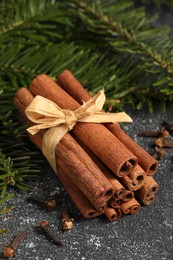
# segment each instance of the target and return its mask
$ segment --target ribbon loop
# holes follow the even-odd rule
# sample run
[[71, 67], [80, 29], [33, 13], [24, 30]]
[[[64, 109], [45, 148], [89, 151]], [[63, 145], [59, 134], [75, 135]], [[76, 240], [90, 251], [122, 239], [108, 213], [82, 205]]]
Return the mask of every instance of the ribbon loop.
[[58, 143], [68, 131], [72, 130], [77, 122], [104, 123], [128, 122], [132, 122], [132, 120], [127, 114], [123, 112], [119, 113], [106, 113], [101, 111], [105, 101], [104, 91], [100, 90], [95, 96], [91, 98], [81, 106], [74, 111], [67, 109], [61, 109], [58, 105], [51, 101], [41, 96], [37, 95], [26, 109], [25, 112], [27, 116], [32, 122], [36, 123], [35, 125], [28, 128], [27, 131], [32, 135], [36, 134], [39, 130], [44, 129], [49, 129], [44, 135], [43, 139], [42, 150], [47, 159], [56, 173], [55, 147]]

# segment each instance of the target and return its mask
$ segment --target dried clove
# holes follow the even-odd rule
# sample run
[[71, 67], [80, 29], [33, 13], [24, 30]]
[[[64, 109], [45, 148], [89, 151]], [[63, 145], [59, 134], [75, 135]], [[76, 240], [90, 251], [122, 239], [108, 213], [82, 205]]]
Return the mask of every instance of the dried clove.
[[74, 219], [73, 218], [69, 218], [69, 216], [67, 212], [67, 211], [64, 210], [62, 213], [62, 229], [66, 231], [71, 229], [72, 228], [74, 223]]
[[173, 148], [173, 142], [167, 139], [170, 137], [170, 132], [171, 130], [173, 134], [173, 123], [171, 124], [172, 123], [163, 122], [162, 125], [163, 126], [161, 130], [146, 130], [139, 133], [138, 136], [149, 137], [155, 137], [157, 138], [154, 143], [155, 151], [155, 153], [151, 156], [157, 160], [159, 160], [163, 158], [165, 156], [166, 152], [164, 148]]
[[141, 131], [138, 135], [138, 136], [143, 137], [159, 137], [161, 135], [161, 131], [159, 130], [145, 130]]
[[152, 155], [154, 159], [155, 158], [156, 160], [160, 160], [163, 159], [164, 155], [165, 157], [166, 152], [164, 148], [161, 148], [156, 146], [155, 149], [155, 153]]
[[51, 197], [45, 200], [39, 197], [35, 196], [32, 196], [28, 198], [28, 200], [39, 203], [40, 205], [48, 211], [50, 211], [48, 212], [52, 211], [57, 208], [58, 205], [57, 200], [55, 197]]
[[166, 138], [169, 137], [169, 132], [164, 128], [160, 129], [162, 130], [144, 130], [139, 133], [138, 136], [143, 137], [162, 137]]
[[162, 125], [170, 134], [173, 134], [173, 122], [163, 122]]
[[166, 138], [168, 138], [170, 135], [169, 131], [164, 128], [162, 128], [161, 131], [161, 137]]
[[58, 204], [56, 199], [53, 197], [49, 198], [45, 201], [45, 206], [47, 211], [49, 211], [49, 212], [57, 208]]
[[155, 142], [155, 145], [159, 147], [166, 148], [173, 148], [173, 142], [164, 138], [160, 137], [161, 138], [157, 138]]
[[16, 237], [11, 244], [12, 245], [6, 245], [3, 250], [3, 256], [6, 258], [10, 258], [16, 255], [15, 254], [15, 253], [17, 249], [21, 242], [25, 239], [28, 234], [28, 230], [23, 230], [25, 231], [21, 231]]
[[40, 227], [43, 232], [44, 230], [44, 232], [49, 239], [53, 240], [56, 245], [61, 245], [62, 247], [63, 243], [61, 239], [60, 239], [58, 234], [56, 233], [55, 232], [50, 226], [48, 221], [44, 220], [46, 221], [41, 221], [40, 223]]

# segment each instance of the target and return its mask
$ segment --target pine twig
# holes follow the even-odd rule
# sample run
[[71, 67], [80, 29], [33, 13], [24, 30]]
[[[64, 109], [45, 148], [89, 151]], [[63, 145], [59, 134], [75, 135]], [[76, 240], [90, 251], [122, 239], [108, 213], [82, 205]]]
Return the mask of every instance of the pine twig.
[[[74, 9], [75, 7], [74, 13], [83, 23], [87, 25], [87, 27], [93, 29], [97, 30], [97, 34], [102, 33], [103, 27], [104, 29], [104, 37], [109, 44], [110, 45], [114, 48], [116, 49], [116, 46], [113, 45], [113, 36], [119, 36], [121, 37], [132, 46], [136, 48], [135, 54], [141, 54], [146, 56], [157, 66], [158, 66], [168, 73], [167, 74], [172, 78], [173, 76], [173, 65], [172, 61], [166, 59], [160, 54], [155, 50], [153, 50], [150, 46], [143, 42], [139, 40], [137, 36], [131, 31], [126, 28], [119, 22], [115, 20], [111, 20], [108, 16], [103, 15], [97, 12], [89, 5], [87, 1], [83, 0], [81, 1], [73, 0], [71, 1], [71, 5]], [[143, 59], [143, 56], [141, 56], [141, 59]]]

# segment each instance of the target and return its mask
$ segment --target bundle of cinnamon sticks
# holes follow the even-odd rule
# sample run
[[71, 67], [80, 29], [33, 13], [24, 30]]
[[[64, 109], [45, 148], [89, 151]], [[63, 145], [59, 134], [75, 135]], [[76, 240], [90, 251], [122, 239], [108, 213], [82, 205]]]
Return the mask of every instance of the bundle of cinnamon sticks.
[[[74, 203], [85, 218], [92, 218], [104, 214], [111, 221], [117, 220], [124, 214], [134, 214], [140, 211], [141, 205], [150, 205], [155, 199], [159, 184], [154, 180], [153, 175], [157, 170], [158, 166], [158, 162], [152, 157], [123, 131], [119, 124], [108, 123], [102, 124], [78, 122], [71, 131], [65, 134], [55, 148], [57, 172], [58, 177]], [[26, 116], [25, 111], [28, 106], [33, 100], [35, 96], [39, 95], [52, 101], [63, 109], [75, 110], [92, 97], [89, 94], [72, 74], [69, 70], [64, 70], [57, 78], [56, 82], [46, 75], [38, 75], [32, 82], [28, 89], [24, 88], [19, 89], [14, 99], [14, 105], [26, 119], [29, 126], [34, 124]], [[48, 129], [44, 129], [33, 135], [29, 134], [29, 137], [36, 146], [42, 150], [43, 144], [43, 138]]]

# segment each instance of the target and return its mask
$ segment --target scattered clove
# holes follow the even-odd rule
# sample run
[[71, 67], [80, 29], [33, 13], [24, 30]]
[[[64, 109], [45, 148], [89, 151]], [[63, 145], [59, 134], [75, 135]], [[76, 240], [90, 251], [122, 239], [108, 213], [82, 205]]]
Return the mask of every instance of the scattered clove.
[[173, 122], [163, 122], [162, 125], [172, 136], [173, 133]]
[[155, 145], [158, 147], [163, 147], [163, 145], [164, 139], [161, 137], [157, 138], [155, 141]]
[[163, 122], [162, 125], [162, 129], [160, 130], [146, 130], [139, 133], [138, 136], [147, 137], [155, 137], [157, 138], [154, 143], [155, 151], [155, 153], [151, 156], [157, 160], [160, 160], [165, 156], [166, 152], [164, 148], [173, 148], [173, 142], [169, 140], [170, 134], [173, 134], [173, 123], [167, 122]]
[[15, 256], [15, 253], [17, 249], [21, 242], [25, 239], [28, 234], [28, 230], [23, 230], [25, 231], [21, 231], [16, 237], [11, 244], [12, 245], [6, 245], [3, 250], [3, 256], [6, 258], [10, 258]]
[[50, 211], [48, 212], [52, 211], [57, 208], [58, 205], [57, 200], [55, 197], [51, 197], [45, 200], [39, 197], [35, 196], [30, 196], [28, 199], [28, 200], [39, 203], [40, 205], [48, 211]]
[[66, 231], [71, 229], [72, 228], [74, 223], [74, 219], [73, 218], [69, 218], [69, 216], [67, 212], [67, 211], [64, 210], [62, 213], [62, 229]]
[[46, 221], [41, 221], [40, 223], [40, 227], [43, 232], [44, 230], [44, 232], [49, 239], [53, 240], [56, 245], [61, 245], [62, 247], [63, 243], [61, 239], [60, 239], [58, 234], [56, 233], [55, 232], [50, 226], [48, 221], [44, 220]]
[[156, 145], [155, 149], [155, 153], [152, 155], [154, 159], [155, 158], [156, 160], [160, 160], [163, 159], [164, 155], [165, 157], [166, 152], [164, 148], [158, 147]]
[[162, 130], [144, 130], [139, 133], [138, 136], [143, 137], [161, 137], [165, 138], [169, 137], [170, 134], [169, 133], [165, 128], [160, 129]]
[[161, 135], [161, 131], [159, 130], [145, 130], [141, 131], [138, 135], [138, 136], [143, 137], [159, 137]]
[[157, 138], [155, 142], [156, 146], [164, 148], [173, 148], [173, 142], [164, 138], [160, 137], [161, 138]]
[[48, 198], [45, 202], [45, 204], [46, 210], [50, 212], [51, 211], [57, 208], [58, 204], [56, 198], [52, 197], [50, 198]]
[[168, 138], [170, 135], [169, 131], [164, 128], [162, 128], [161, 131], [161, 137], [166, 138]]

